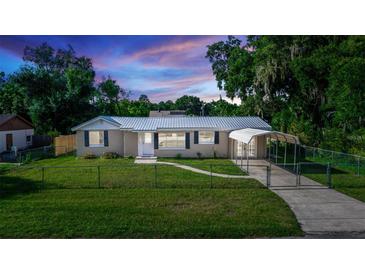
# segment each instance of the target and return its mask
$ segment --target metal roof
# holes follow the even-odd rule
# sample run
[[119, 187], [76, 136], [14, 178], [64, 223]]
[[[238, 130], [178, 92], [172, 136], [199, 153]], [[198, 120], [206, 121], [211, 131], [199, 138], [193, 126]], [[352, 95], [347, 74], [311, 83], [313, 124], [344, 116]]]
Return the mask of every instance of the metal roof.
[[73, 128], [72, 130], [77, 130], [88, 124], [89, 122], [94, 121], [99, 118], [110, 122], [119, 124], [121, 129], [136, 131], [153, 131], [174, 130], [197, 129], [211, 129], [228, 131], [245, 128], [255, 128], [267, 130], [271, 130], [271, 126], [260, 118], [259, 117], [249, 116], [218, 117], [202, 116], [169, 117], [129, 117], [107, 116], [100, 116]]
[[229, 135], [229, 137], [245, 144], [249, 144], [254, 136], [268, 136], [272, 139], [273, 139], [289, 143], [299, 144], [300, 143], [298, 137], [286, 133], [275, 131], [270, 131], [266, 130], [249, 128], [245, 128], [245, 129], [236, 130], [232, 131]]

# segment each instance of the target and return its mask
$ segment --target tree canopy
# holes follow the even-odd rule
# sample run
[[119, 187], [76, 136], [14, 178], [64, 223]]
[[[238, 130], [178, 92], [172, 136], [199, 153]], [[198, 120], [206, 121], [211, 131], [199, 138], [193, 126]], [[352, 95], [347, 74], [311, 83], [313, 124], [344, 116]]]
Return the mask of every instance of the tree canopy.
[[365, 37], [359, 36], [249, 36], [245, 45], [235, 37], [228, 37], [228, 41], [222, 41], [209, 45], [206, 56], [211, 63], [213, 73], [216, 78], [218, 88], [225, 91], [229, 98], [239, 97], [242, 101], [241, 112], [250, 115], [258, 115], [270, 121], [276, 129], [298, 135], [305, 144], [318, 145], [333, 149], [356, 152], [363, 149], [359, 144], [359, 140], [363, 140], [365, 136], [363, 131], [365, 110], [364, 105], [365, 87], [362, 83], [365, 71]]

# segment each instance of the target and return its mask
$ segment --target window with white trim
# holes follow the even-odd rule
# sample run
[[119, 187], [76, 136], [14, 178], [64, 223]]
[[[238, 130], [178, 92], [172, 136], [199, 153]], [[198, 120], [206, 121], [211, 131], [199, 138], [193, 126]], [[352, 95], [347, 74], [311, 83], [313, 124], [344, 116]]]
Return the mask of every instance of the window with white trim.
[[92, 147], [103, 147], [104, 145], [104, 131], [89, 131], [89, 146]]
[[170, 149], [176, 148], [181, 149], [185, 148], [185, 132], [159, 132], [158, 135], [159, 144], [159, 148], [172, 148]]
[[199, 144], [214, 144], [214, 132], [212, 131], [199, 131]]

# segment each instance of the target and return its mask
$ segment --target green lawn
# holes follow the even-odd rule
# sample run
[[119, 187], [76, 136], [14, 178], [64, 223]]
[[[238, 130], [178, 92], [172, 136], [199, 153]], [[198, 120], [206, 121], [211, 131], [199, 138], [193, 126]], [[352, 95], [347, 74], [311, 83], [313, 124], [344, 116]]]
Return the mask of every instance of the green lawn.
[[233, 238], [301, 236], [301, 231], [292, 213], [286, 204], [273, 193], [266, 189], [215, 189], [211, 190], [185, 189], [105, 189], [98, 190], [81, 189], [71, 190], [47, 190], [43, 192], [13, 196], [0, 200], [0, 238], [7, 238]]
[[202, 159], [180, 158], [182, 159], [174, 158], [158, 158], [158, 161], [172, 162], [186, 165], [194, 167], [200, 169], [208, 171], [211, 171], [211, 167], [212, 168], [212, 172], [217, 173], [227, 174], [234, 175], [246, 175], [248, 174], [243, 171], [235, 164], [229, 159]]
[[[133, 159], [106, 160], [102, 159], [88, 160], [68, 156], [34, 162], [30, 165], [1, 174], [0, 190], [4, 190], [0, 199], [0, 238], [235, 238], [300, 236], [302, 232], [292, 212], [283, 200], [253, 179], [234, 179], [214, 178], [211, 183], [210, 176], [199, 174], [169, 166], [157, 166], [157, 182], [154, 178], [154, 166], [132, 164]], [[45, 189], [39, 190], [42, 166], [55, 167], [45, 169]], [[101, 188], [97, 189], [97, 165], [101, 165]]]

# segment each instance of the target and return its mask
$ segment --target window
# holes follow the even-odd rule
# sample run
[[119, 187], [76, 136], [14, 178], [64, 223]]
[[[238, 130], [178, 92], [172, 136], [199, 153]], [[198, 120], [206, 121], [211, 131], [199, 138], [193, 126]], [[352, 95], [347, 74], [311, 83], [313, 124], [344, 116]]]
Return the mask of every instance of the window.
[[184, 132], [180, 132], [176, 133], [172, 132], [173, 133], [159, 133], [158, 137], [159, 141], [159, 148], [177, 148], [182, 149], [180, 148], [185, 148], [185, 134]]
[[104, 131], [89, 131], [89, 143], [90, 147], [103, 147], [104, 145]]
[[29, 136], [26, 136], [26, 142], [29, 143], [31, 142], [31, 135], [27, 135]]
[[199, 144], [214, 144], [214, 132], [212, 131], [199, 131]]

